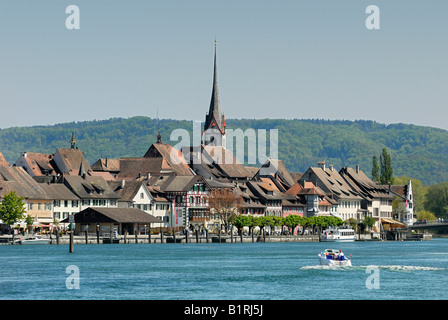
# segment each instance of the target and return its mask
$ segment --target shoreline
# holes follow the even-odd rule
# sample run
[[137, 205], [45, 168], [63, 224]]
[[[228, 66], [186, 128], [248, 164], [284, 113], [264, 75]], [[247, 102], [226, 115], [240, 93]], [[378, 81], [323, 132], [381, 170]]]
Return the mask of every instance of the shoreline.
[[[113, 244], [135, 244], [186, 243], [260, 243], [264, 242], [269, 243], [292, 242], [320, 242], [318, 235], [289, 235], [269, 236], [263, 237], [258, 235], [254, 236], [221, 236], [221, 238], [214, 234], [209, 236], [194, 236], [176, 235], [175, 241], [173, 235], [163, 235], [163, 238], [159, 234], [150, 236], [146, 235], [121, 235], [113, 239]], [[388, 239], [373, 238], [369, 236], [356, 239], [355, 242], [359, 242], [382, 241], [386, 242], [393, 241], [429, 241], [434, 237], [430, 234], [422, 235], [422, 236], [396, 240]], [[73, 244], [110, 244], [110, 238], [101, 237], [99, 238], [91, 236], [86, 237], [77, 235], [73, 240]], [[65, 235], [58, 239], [52, 236], [50, 245], [68, 245], [70, 241], [69, 236]], [[11, 243], [12, 236], [8, 235], [0, 236], [0, 245], [21, 245]], [[448, 238], [448, 235], [438, 235], [437, 238]], [[24, 238], [28, 236], [16, 236], [15, 239]], [[50, 240], [50, 237], [44, 235], [44, 238]]]

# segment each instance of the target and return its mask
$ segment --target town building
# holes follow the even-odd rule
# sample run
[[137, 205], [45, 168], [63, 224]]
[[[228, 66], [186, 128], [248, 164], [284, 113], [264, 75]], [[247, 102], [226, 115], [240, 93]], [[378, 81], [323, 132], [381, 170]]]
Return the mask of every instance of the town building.
[[[75, 228], [74, 231], [76, 235], [85, 232], [95, 234], [98, 230], [100, 237], [110, 237], [110, 234], [115, 231], [119, 234], [127, 234], [134, 235], [140, 233], [142, 229], [147, 231], [148, 233], [153, 226], [150, 225], [157, 226], [163, 222], [161, 220], [137, 208], [95, 208], [89, 207], [74, 215]], [[68, 218], [61, 221], [64, 223], [69, 223]]]
[[81, 203], [80, 198], [68, 189], [64, 184], [58, 183], [40, 183], [41, 188], [47, 193], [49, 201], [51, 200], [52, 223], [57, 224], [64, 219], [79, 212], [81, 208]]
[[406, 185], [391, 185], [387, 186], [389, 195], [396, 199], [397, 203], [397, 208], [401, 208], [398, 210], [398, 215], [397, 219], [407, 224], [408, 225], [412, 225], [416, 221], [416, 217], [414, 215], [414, 201], [412, 187], [412, 183], [410, 179]]
[[[361, 210], [365, 216], [370, 216], [376, 220], [375, 227], [378, 232], [382, 223], [388, 219], [392, 219], [392, 203], [393, 197], [389, 193], [387, 189], [382, 186], [377, 184], [367, 177], [363, 171], [357, 165], [356, 168], [344, 167], [339, 172], [346, 182], [362, 197], [361, 204]], [[363, 219], [362, 215], [359, 220]]]
[[321, 189], [329, 198], [329, 199], [337, 201], [337, 206], [331, 206], [330, 214], [340, 218], [345, 221], [351, 218], [361, 220], [363, 214], [361, 208], [361, 202], [363, 199], [358, 192], [353, 189], [343, 178], [333, 166], [326, 167], [325, 162], [319, 162], [317, 167], [310, 167], [302, 176], [300, 180], [312, 182], [317, 187]]

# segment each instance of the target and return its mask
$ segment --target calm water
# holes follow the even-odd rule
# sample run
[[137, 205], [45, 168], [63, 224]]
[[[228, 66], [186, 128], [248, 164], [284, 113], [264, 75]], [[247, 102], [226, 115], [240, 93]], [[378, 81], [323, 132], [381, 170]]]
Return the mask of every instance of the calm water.
[[[274, 299], [286, 300], [293, 299], [448, 299], [448, 239], [435, 239], [424, 242], [360, 242], [344, 244], [301, 243], [170, 244], [150, 244], [76, 245], [72, 254], [68, 253], [68, 245], [0, 246], [0, 299], [155, 299], [159, 300], [182, 299], [208, 300], [235, 299], [261, 300]], [[318, 266], [317, 254], [326, 247], [342, 249], [347, 255], [352, 254], [353, 267], [335, 268]], [[67, 290], [66, 279], [71, 275], [65, 272], [70, 264], [78, 267], [80, 276], [79, 289]], [[379, 289], [368, 289], [366, 283], [371, 273], [366, 273], [367, 267], [373, 265], [379, 268]]]

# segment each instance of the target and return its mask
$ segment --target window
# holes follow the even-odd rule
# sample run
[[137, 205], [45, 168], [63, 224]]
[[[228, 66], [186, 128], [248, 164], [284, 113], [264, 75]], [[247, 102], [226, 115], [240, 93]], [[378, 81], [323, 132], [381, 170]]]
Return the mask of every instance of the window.
[[33, 210], [33, 203], [29, 203], [29, 210]]
[[68, 200], [64, 200], [64, 207], [68, 207]]
[[54, 212], [54, 218], [59, 220], [60, 218], [60, 212]]
[[55, 200], [54, 203], [55, 208], [56, 207], [60, 207], [60, 200]]
[[45, 210], [51, 210], [51, 203], [45, 203]]
[[76, 200], [72, 200], [72, 207], [78, 207], [78, 201]]
[[144, 193], [142, 193], [144, 192], [140, 193], [140, 199], [144, 199]]

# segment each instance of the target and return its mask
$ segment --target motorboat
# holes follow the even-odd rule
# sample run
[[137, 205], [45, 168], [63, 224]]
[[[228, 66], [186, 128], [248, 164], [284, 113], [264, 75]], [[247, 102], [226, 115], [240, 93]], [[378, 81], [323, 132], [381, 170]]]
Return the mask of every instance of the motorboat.
[[21, 237], [17, 242], [20, 244], [26, 245], [35, 244], [48, 244], [52, 241], [51, 240], [47, 238], [43, 238], [42, 235], [36, 235], [28, 237], [27, 237], [23, 239]]
[[351, 259], [348, 259], [340, 249], [326, 249], [319, 254], [318, 255], [319, 261], [321, 265], [334, 266], [352, 266], [351, 261]]
[[355, 232], [353, 228], [347, 226], [345, 227], [330, 227], [324, 230], [321, 235], [320, 237], [320, 241], [325, 242], [353, 242], [357, 239], [356, 238]]

